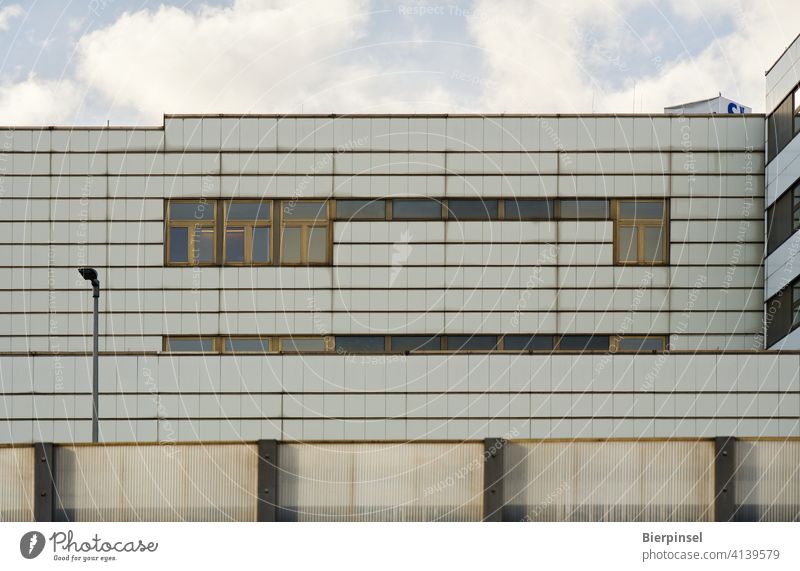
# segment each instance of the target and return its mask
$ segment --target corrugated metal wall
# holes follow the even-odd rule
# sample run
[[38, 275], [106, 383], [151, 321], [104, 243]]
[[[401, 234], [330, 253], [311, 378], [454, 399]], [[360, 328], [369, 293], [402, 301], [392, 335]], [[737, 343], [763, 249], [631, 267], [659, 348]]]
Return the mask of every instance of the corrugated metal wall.
[[56, 518], [61, 521], [256, 521], [258, 456], [256, 445], [225, 445], [75, 446], [58, 447], [56, 458], [56, 480], [59, 493]]
[[15, 447], [2, 447], [0, 451], [0, 521], [15, 521], [24, 522], [33, 520], [34, 449], [30, 447], [19, 448]]
[[509, 443], [505, 452], [505, 520], [525, 521], [711, 521], [713, 517], [714, 479], [713, 464], [713, 443], [709, 441], [639, 441], [583, 442], [538, 441]]
[[279, 450], [279, 489], [280, 519], [294, 521], [480, 521], [482, 512], [483, 468], [483, 449], [481, 443], [405, 443], [401, 444], [283, 444]]
[[736, 444], [737, 467], [736, 476], [736, 501], [739, 506], [737, 513], [737, 521], [800, 521], [800, 441], [796, 440], [739, 440]]

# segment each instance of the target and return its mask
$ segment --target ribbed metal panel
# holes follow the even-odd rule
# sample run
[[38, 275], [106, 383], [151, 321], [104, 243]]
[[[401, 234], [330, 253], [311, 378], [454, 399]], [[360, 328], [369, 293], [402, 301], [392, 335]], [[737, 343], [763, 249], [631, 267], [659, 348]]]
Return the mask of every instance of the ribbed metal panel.
[[480, 443], [422, 443], [388, 444], [282, 444], [279, 453], [279, 520], [291, 521], [480, 521], [482, 508], [483, 450]]
[[32, 447], [9, 447], [0, 449], [0, 521], [7, 522], [17, 521], [22, 522], [33, 521], [34, 458], [34, 451]]
[[56, 481], [59, 492], [56, 518], [60, 521], [256, 521], [256, 492], [258, 457], [255, 445], [217, 445], [87, 446], [58, 447], [56, 459]]
[[507, 520], [538, 521], [710, 521], [713, 517], [713, 443], [709, 441], [662, 441], [570, 442], [551, 441], [547, 442], [510, 442], [505, 452], [506, 478], [504, 488], [504, 516]]
[[735, 478], [737, 511], [736, 519], [742, 521], [800, 521], [800, 441], [796, 440], [779, 441], [775, 440], [749, 441], [740, 439], [736, 446], [737, 469]]

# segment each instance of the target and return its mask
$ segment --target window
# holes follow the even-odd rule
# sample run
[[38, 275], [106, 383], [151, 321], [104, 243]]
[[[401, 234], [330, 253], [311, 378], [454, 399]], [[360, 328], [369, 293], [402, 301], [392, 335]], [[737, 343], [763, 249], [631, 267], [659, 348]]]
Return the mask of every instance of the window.
[[609, 336], [601, 335], [565, 335], [560, 338], [558, 349], [570, 351], [607, 351], [609, 348]]
[[617, 264], [666, 264], [666, 232], [665, 215], [666, 205], [664, 200], [618, 200], [616, 202], [615, 259]]
[[608, 200], [560, 200], [559, 205], [560, 211], [559, 215], [561, 219], [600, 219], [598, 220], [608, 219], [609, 215]]
[[507, 220], [551, 220], [554, 216], [554, 209], [553, 202], [549, 200], [537, 199], [532, 199], [508, 200], [504, 200], [504, 218]]
[[800, 101], [800, 89], [796, 88], [793, 92], [788, 95], [767, 119], [767, 146], [768, 156], [767, 160], [770, 161], [791, 141], [800, 128], [800, 121], [798, 121], [798, 109]]
[[464, 221], [469, 220], [494, 220], [498, 219], [499, 213], [499, 200], [465, 199], [450, 199], [447, 201], [448, 213], [448, 219]]
[[336, 200], [336, 220], [384, 220], [386, 217], [386, 202], [383, 200]]
[[495, 349], [497, 342], [497, 336], [481, 335], [475, 335], [471, 336], [465, 335], [451, 335], [446, 338], [447, 342], [447, 350], [452, 351], [486, 351]]
[[326, 351], [329, 345], [326, 338], [322, 337], [284, 337], [279, 340], [280, 351], [285, 352], [322, 352]]
[[800, 282], [796, 282], [792, 288], [792, 323], [791, 328], [793, 329], [800, 326]]
[[172, 201], [168, 202], [166, 247], [167, 253], [167, 262], [171, 264], [184, 265], [214, 264], [215, 260], [215, 238], [216, 202], [201, 201]]
[[225, 339], [224, 348], [225, 352], [234, 353], [266, 353], [271, 351], [270, 337], [229, 337]]
[[335, 349], [337, 353], [382, 353], [385, 349], [385, 342], [383, 336], [337, 336], [335, 339]]
[[224, 241], [225, 263], [233, 265], [240, 264], [268, 264], [271, 260], [271, 201], [242, 201], [238, 200], [226, 202], [226, 209]]
[[613, 338], [612, 351], [627, 352], [645, 352], [664, 351], [665, 340], [663, 336], [623, 336]]
[[395, 220], [442, 220], [442, 203], [433, 199], [394, 199], [392, 202], [392, 218]]
[[437, 351], [441, 350], [441, 337], [437, 336], [394, 336], [390, 338], [390, 352], [433, 351]]
[[779, 197], [767, 210], [767, 254], [771, 253], [787, 240], [793, 233], [795, 211], [793, 202], [797, 202], [794, 198], [797, 189], [791, 189]]
[[215, 339], [212, 337], [166, 337], [165, 350], [172, 352], [210, 352], [215, 351]]
[[553, 348], [553, 336], [549, 335], [505, 335], [503, 339], [503, 349], [509, 351], [551, 351]]
[[282, 201], [281, 264], [294, 265], [326, 264], [329, 258], [328, 205], [327, 201]]

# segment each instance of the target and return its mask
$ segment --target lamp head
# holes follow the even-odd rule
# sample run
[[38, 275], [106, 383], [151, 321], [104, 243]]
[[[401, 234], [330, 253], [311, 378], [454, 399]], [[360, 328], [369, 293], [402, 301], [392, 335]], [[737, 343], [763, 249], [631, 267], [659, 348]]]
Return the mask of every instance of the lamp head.
[[85, 280], [90, 281], [93, 287], [99, 287], [98, 273], [95, 268], [83, 267], [78, 269], [79, 273]]

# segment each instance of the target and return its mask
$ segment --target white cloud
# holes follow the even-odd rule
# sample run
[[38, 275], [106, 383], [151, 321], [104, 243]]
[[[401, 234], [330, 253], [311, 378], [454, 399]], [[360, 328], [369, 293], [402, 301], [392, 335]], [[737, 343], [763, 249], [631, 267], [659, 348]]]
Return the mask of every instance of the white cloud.
[[20, 82], [0, 84], [0, 125], [49, 125], [71, 123], [75, 112], [81, 102], [81, 95], [75, 84], [69, 81], [58, 81], [44, 80], [32, 75]]
[[[600, 27], [605, 33], [601, 46], [617, 46], [647, 54], [660, 41], [651, 34], [632, 45], [626, 18], [632, 17], [632, 10], [649, 2], [634, 0], [579, 1], [570, 3], [569, 13], [556, 2], [515, 0], [504, 3], [502, 11], [490, 0], [478, 0], [476, 15], [470, 22], [470, 30], [485, 54], [487, 77], [503, 87], [485, 94], [483, 107], [500, 111], [535, 112], [588, 112], [593, 108], [599, 112], [629, 112], [632, 108], [632, 82], [636, 81], [636, 112], [643, 101], [645, 112], [660, 112], [664, 106], [715, 96], [719, 91], [758, 110], [764, 107], [764, 72], [797, 33], [794, 23], [800, 19], [800, 4], [793, 0], [772, 0], [755, 6], [744, 0], [733, 2], [714, 0], [700, 3], [693, 0], [671, 0], [674, 13], [691, 22], [706, 22], [709, 31], [725, 27], [713, 24], [730, 17], [734, 25], [727, 34], [712, 39], [707, 47], [694, 57], [689, 53], [668, 61], [652, 58], [648, 69], [637, 74], [620, 68], [616, 73], [629, 79], [625, 87], [611, 86], [596, 73], [599, 64], [614, 66], [617, 51], [605, 49], [599, 54], [587, 54], [585, 47], [588, 30]], [[665, 25], [663, 35], [676, 34], [681, 42], [681, 21], [674, 21], [672, 29]]]
[[369, 51], [353, 52], [355, 44], [366, 32], [369, 21], [369, 4], [364, 0], [315, 1], [302, 3], [285, 0], [238, 0], [227, 8], [202, 7], [198, 12], [169, 7], [126, 14], [110, 26], [84, 36], [79, 43], [79, 77], [110, 99], [113, 105], [133, 106], [148, 121], [160, 120], [162, 113], [204, 112], [209, 113], [285, 112], [290, 111], [351, 112], [390, 107], [414, 106], [414, 100], [439, 99], [443, 94], [425, 86], [407, 87], [405, 79], [373, 64], [359, 63], [368, 59]]
[[10, 26], [10, 22], [14, 19], [24, 14], [23, 9], [18, 5], [15, 4], [0, 8], [0, 31], [7, 31]]

